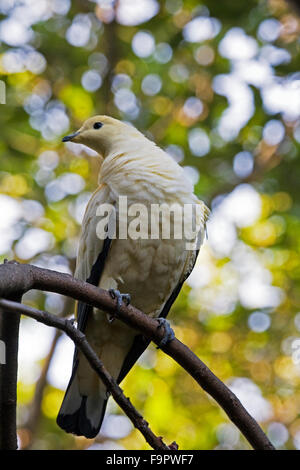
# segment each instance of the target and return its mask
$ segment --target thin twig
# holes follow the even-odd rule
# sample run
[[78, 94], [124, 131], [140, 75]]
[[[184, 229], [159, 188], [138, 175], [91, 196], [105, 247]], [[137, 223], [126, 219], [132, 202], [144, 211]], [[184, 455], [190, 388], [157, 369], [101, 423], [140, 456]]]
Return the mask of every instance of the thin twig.
[[73, 321], [57, 317], [45, 311], [41, 311], [31, 307], [10, 300], [0, 299], [0, 307], [7, 312], [17, 313], [25, 315], [38, 321], [48, 326], [56, 328], [65, 332], [75, 344], [78, 349], [84, 354], [91, 366], [96, 372], [107, 388], [108, 391], [130, 419], [136, 428], [141, 432], [145, 439], [152, 448], [156, 450], [169, 450], [169, 447], [163, 442], [161, 437], [158, 437], [153, 433], [148, 424], [141, 415], [134, 407], [128, 398], [124, 395], [122, 390], [116, 382], [108, 372], [99, 358], [88, 342], [85, 335], [73, 325]]

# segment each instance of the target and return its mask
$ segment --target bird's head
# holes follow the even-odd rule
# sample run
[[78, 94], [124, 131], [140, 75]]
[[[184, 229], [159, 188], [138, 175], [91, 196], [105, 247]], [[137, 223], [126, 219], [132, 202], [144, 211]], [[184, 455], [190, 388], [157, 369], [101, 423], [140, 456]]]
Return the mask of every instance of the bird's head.
[[65, 142], [69, 141], [86, 145], [97, 152], [104, 157], [110, 153], [115, 145], [123, 136], [128, 137], [131, 133], [135, 135], [138, 131], [127, 124], [111, 117], [103, 115], [98, 115], [86, 120], [83, 124], [80, 129], [72, 134], [63, 137], [62, 141]]

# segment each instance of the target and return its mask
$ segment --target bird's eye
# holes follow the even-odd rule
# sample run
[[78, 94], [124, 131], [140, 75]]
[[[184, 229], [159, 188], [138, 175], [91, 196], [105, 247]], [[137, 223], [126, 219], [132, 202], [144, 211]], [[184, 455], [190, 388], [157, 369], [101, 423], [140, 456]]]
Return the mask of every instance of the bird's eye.
[[95, 122], [93, 126], [94, 129], [99, 129], [104, 125], [100, 122]]

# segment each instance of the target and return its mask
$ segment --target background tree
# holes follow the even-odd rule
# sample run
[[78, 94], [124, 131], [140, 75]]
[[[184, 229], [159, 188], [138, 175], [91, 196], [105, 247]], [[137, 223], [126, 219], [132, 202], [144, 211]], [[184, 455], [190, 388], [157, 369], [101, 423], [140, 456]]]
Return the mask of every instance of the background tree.
[[[42, 0], [20, 1], [0, 0], [0, 79], [6, 82], [6, 105], [0, 104], [1, 148], [0, 197], [0, 251], [2, 258], [11, 258], [64, 272], [73, 273], [80, 224], [86, 203], [97, 184], [99, 161], [90, 150], [70, 144], [60, 144], [61, 136], [78, 127], [85, 118], [97, 113], [105, 113], [131, 122], [174, 156], [194, 181], [196, 194], [213, 208], [207, 240], [194, 271], [175, 304], [170, 316], [176, 333], [239, 397], [250, 412], [262, 425], [278, 448], [300, 448], [300, 371], [299, 364], [300, 298], [299, 294], [300, 204], [299, 185], [300, 167], [298, 153], [300, 140], [299, 17], [291, 2], [276, 0], [246, 2], [181, 0], [97, 1]], [[26, 318], [21, 321], [20, 339], [19, 412], [19, 437], [22, 448], [143, 448], [144, 442], [112, 401], [101, 435], [93, 441], [64, 434], [54, 423], [71, 367], [71, 342]], [[248, 448], [247, 444], [219, 407], [195, 386], [191, 379], [175, 362], [151, 346], [124, 382], [124, 389], [158, 435], [163, 435], [166, 441], [176, 440], [181, 448]], [[72, 314], [72, 305], [59, 295], [30, 292], [23, 297], [26, 304], [63, 316]]]

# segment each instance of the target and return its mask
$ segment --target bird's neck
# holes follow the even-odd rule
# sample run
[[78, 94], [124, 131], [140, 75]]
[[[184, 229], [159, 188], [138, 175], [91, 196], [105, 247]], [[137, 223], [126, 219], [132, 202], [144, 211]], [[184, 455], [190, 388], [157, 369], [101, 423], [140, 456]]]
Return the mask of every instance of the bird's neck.
[[133, 197], [145, 198], [150, 200], [157, 199], [165, 199], [169, 196], [173, 198], [177, 195], [180, 197], [185, 194], [189, 195], [193, 193], [193, 187], [190, 181], [186, 177], [182, 169], [172, 158], [159, 148], [152, 142], [147, 140], [137, 139], [136, 140], [117, 147], [107, 155], [102, 164], [99, 175], [99, 184], [106, 184], [111, 188], [115, 195], [125, 195], [129, 197]]

